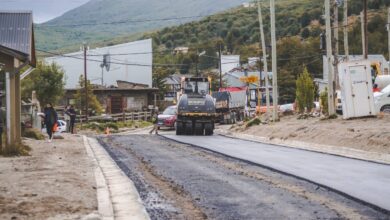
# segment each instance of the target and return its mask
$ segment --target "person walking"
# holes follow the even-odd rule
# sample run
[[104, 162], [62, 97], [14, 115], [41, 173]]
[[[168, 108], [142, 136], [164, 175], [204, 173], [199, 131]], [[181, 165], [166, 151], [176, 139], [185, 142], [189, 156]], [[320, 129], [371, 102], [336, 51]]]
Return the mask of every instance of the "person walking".
[[155, 134], [158, 134], [158, 110], [156, 110], [153, 115], [152, 118], [152, 123], [154, 124], [152, 130], [148, 133], [151, 134], [154, 132], [155, 132]]
[[[3, 140], [3, 127], [5, 127], [5, 114], [6, 114], [4, 110], [3, 109], [2, 107], [1, 109], [1, 103], [0, 104], [0, 149], [2, 148]], [[0, 101], [1, 102], [1, 100]]]
[[44, 111], [44, 120], [46, 128], [47, 133], [49, 137], [48, 142], [51, 142], [53, 138], [53, 132], [54, 126], [57, 122], [58, 120], [58, 116], [51, 103], [48, 103], [45, 108]]
[[73, 105], [71, 105], [68, 110], [68, 111], [70, 118], [70, 123], [69, 127], [71, 135], [72, 134], [74, 134], [74, 128], [76, 117], [76, 111], [74, 109]]
[[69, 111], [70, 106], [68, 104], [65, 108], [64, 113], [64, 117], [66, 124], [66, 132], [70, 133], [70, 119], [71, 117]]

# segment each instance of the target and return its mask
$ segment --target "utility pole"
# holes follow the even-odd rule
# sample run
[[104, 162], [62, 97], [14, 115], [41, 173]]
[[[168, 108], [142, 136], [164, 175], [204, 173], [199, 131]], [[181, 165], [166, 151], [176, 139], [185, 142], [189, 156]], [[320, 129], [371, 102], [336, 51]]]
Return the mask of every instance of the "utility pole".
[[271, 35], [272, 55], [272, 71], [273, 75], [272, 80], [273, 87], [272, 85], [273, 91], [273, 120], [274, 122], [278, 120], [279, 120], [278, 115], [278, 95], [277, 74], [277, 57], [276, 38], [275, 17], [275, 0], [270, 0], [270, 5], [271, 25]]
[[367, 0], [363, 0], [364, 4], [364, 11], [363, 9], [364, 17], [364, 30], [363, 28], [364, 34], [364, 59], [368, 59], [368, 31], [367, 27], [368, 17], [367, 11], [368, 5]]
[[344, 32], [344, 48], [346, 59], [346, 61], [349, 61], [349, 50], [348, 33], [348, 0], [344, 0]]
[[[261, 6], [260, 0], [257, 0], [258, 8], [258, 16], [260, 28], [260, 30], [261, 46], [263, 55], [263, 59], [261, 59], [261, 55], [259, 60], [263, 60], [263, 65], [264, 67], [265, 77], [266, 97], [266, 114], [268, 119], [268, 115], [270, 106], [270, 101], [269, 84], [268, 73], [267, 54], [266, 49], [264, 32], [263, 23], [262, 17]], [[260, 71], [261, 73], [261, 68]]]
[[219, 73], [220, 77], [219, 75], [220, 80], [219, 78], [220, 83], [219, 87], [220, 91], [223, 87], [222, 76], [222, 59], [221, 61], [222, 57], [222, 47], [220, 42], [219, 47]]
[[335, 84], [335, 89], [340, 89], [339, 76], [338, 72], [339, 54], [339, 19], [338, 12], [339, 14], [338, 8], [339, 6], [337, 1], [335, 1], [333, 2], [334, 14], [334, 23], [333, 21], [334, 31], [333, 33], [334, 37], [334, 45], [333, 43], [334, 49], [333, 47], [334, 59], [333, 65], [334, 71], [334, 79], [336, 83]]
[[389, 61], [388, 59], [389, 63], [388, 63], [389, 65], [388, 74], [390, 74], [390, 6], [388, 9], [388, 22], [387, 26], [388, 36], [388, 41], [389, 57]]
[[89, 113], [88, 112], [89, 107], [88, 106], [88, 88], [87, 71], [87, 44], [85, 43], [83, 44], [84, 56], [84, 81], [85, 99], [85, 105], [86, 119], [87, 123], [89, 121], [88, 116]]
[[362, 44], [362, 54], [365, 60], [366, 49], [365, 44], [366, 46], [365, 38], [364, 23], [364, 13], [363, 10], [360, 14], [361, 26]]
[[332, 61], [333, 61], [332, 56], [332, 38], [331, 27], [330, 6], [330, 0], [325, 0], [325, 7], [326, 27], [326, 46], [327, 52], [328, 72], [328, 111], [329, 115], [333, 115], [335, 114], [334, 87], [334, 81]]
[[334, 52], [337, 57], [339, 54], [339, 21], [338, 23], [339, 19], [338, 13], [339, 14], [338, 8], [338, 4], [336, 1], [332, 4], [334, 4], [334, 20], [333, 24], [334, 28], [334, 33], [335, 46], [335, 50]]

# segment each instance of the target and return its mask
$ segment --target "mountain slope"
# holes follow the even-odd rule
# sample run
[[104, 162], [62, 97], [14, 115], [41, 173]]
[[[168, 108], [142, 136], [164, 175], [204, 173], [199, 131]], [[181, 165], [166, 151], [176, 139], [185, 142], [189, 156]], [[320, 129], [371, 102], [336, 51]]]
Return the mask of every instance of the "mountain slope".
[[[69, 47], [75, 44], [79, 45], [83, 41], [94, 42], [101, 41], [124, 35], [129, 35], [152, 30], [159, 28], [183, 23], [199, 19], [202, 17], [216, 13], [239, 5], [247, 0], [166, 0], [92, 0], [87, 3], [77, 8], [72, 10], [57, 18], [36, 27], [37, 37], [37, 47], [41, 49], [50, 50], [56, 50], [65, 47]], [[179, 18], [181, 17], [187, 17], [182, 19], [163, 20], [167, 18]]]

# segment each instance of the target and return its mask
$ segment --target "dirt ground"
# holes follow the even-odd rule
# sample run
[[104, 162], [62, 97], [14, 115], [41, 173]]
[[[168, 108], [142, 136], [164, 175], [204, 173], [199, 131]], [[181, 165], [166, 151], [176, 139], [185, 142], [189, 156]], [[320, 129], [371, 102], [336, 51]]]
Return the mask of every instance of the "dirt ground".
[[245, 129], [241, 126], [235, 125], [230, 128], [230, 132], [248, 134], [267, 138], [271, 140], [275, 139], [300, 141], [310, 143], [343, 147], [366, 151], [370, 152], [390, 154], [390, 114], [376, 118], [366, 118], [350, 120], [342, 120], [341, 118], [330, 120], [321, 120], [318, 118], [313, 118], [298, 120], [296, 116], [288, 116], [282, 117], [280, 122], [268, 124], [263, 124]]
[[96, 185], [93, 170], [93, 164], [86, 153], [82, 137], [78, 136], [73, 136], [65, 134], [63, 140], [54, 140], [51, 144], [44, 141], [26, 140], [24, 142], [32, 148], [31, 156], [8, 158], [0, 157], [0, 219], [10, 219], [14, 220], [23, 219], [40, 219], [82, 219], [95, 214], [97, 209]]

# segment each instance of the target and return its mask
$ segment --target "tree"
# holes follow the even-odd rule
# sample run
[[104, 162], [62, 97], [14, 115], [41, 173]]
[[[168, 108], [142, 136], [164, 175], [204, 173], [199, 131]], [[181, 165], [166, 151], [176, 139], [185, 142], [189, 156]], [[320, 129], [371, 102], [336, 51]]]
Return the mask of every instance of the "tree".
[[65, 84], [63, 79], [64, 77], [64, 72], [57, 64], [53, 63], [51, 65], [47, 65], [41, 62], [42, 63], [38, 63], [37, 67], [28, 77], [23, 80], [21, 85], [22, 91], [22, 99], [27, 100], [31, 97], [32, 91], [36, 91], [37, 97], [39, 101], [43, 104], [49, 103], [56, 104], [63, 95], [64, 93], [64, 86]]
[[165, 94], [168, 90], [167, 85], [164, 83], [166, 82], [165, 78], [172, 74], [173, 74], [173, 72], [166, 68], [162, 67], [158, 67], [154, 70], [153, 75], [153, 87], [159, 89], [158, 94], [161, 96], [159, 97], [164, 97]]
[[315, 90], [314, 83], [306, 67], [305, 66], [303, 73], [299, 75], [299, 76], [296, 82], [296, 95], [297, 105], [299, 112], [309, 111], [313, 108], [314, 98], [314, 94]]
[[308, 28], [304, 28], [301, 33], [301, 37], [305, 39], [309, 37], [310, 35], [310, 30]]
[[[103, 109], [100, 103], [97, 98], [94, 94], [93, 92], [93, 88], [89, 80], [87, 82], [88, 98], [88, 102], [89, 112], [93, 111], [97, 113], [97, 114], [101, 114], [103, 111]], [[80, 74], [79, 83], [80, 89], [78, 90], [77, 91], [74, 97], [76, 101], [76, 105], [77, 109], [84, 110], [86, 105], [85, 100], [86, 102], [85, 95], [85, 83], [84, 76]]]

